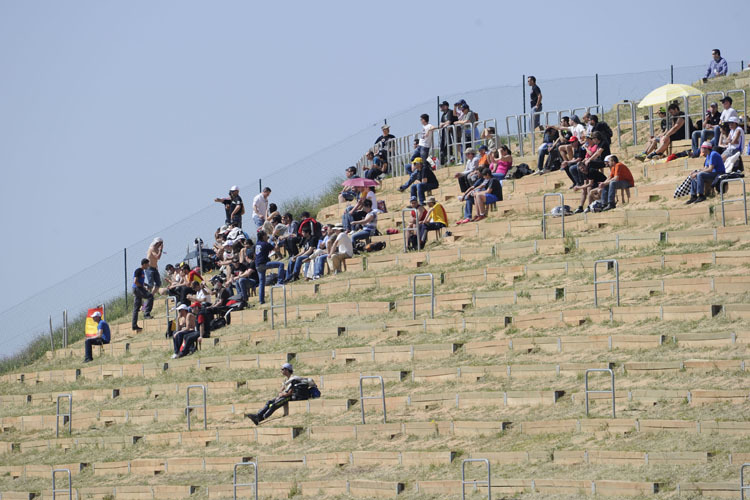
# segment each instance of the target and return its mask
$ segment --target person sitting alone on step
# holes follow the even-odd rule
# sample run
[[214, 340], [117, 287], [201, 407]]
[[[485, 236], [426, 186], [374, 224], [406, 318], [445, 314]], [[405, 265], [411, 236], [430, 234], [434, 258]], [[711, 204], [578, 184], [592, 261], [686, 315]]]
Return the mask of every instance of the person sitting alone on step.
[[85, 342], [85, 357], [83, 362], [85, 363], [93, 361], [92, 350], [92, 345], [98, 345], [109, 344], [111, 335], [108, 323], [104, 319], [103, 321], [101, 313], [97, 310], [90, 316], [97, 324], [97, 335], [86, 339]]
[[246, 413], [244, 417], [248, 418], [256, 425], [267, 419], [278, 409], [287, 405], [289, 401], [300, 401], [319, 397], [320, 393], [312, 379], [308, 378], [303, 378], [293, 375], [293, 366], [288, 363], [284, 363], [281, 368], [281, 372], [285, 378], [281, 390], [275, 398], [267, 401], [264, 407], [256, 414], [250, 413]]

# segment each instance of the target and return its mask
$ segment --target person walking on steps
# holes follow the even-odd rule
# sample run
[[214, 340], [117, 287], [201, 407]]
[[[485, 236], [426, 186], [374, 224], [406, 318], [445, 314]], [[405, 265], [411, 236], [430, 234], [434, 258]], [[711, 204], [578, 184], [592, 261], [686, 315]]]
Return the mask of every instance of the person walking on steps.
[[145, 258], [141, 260], [141, 266], [134, 271], [132, 290], [134, 297], [132, 319], [132, 330], [137, 333], [143, 329], [137, 325], [138, 315], [144, 299], [146, 300], [144, 318], [149, 318], [153, 307], [153, 295], [148, 289], [145, 284], [145, 273], [149, 266], [149, 259]]
[[287, 405], [289, 401], [306, 400], [312, 397], [319, 397], [320, 393], [312, 380], [308, 378], [303, 378], [293, 375], [293, 366], [288, 363], [284, 363], [281, 368], [281, 372], [285, 378], [281, 389], [276, 398], [267, 401], [264, 407], [257, 414], [246, 413], [244, 417], [248, 418], [256, 425], [268, 418], [278, 409]]

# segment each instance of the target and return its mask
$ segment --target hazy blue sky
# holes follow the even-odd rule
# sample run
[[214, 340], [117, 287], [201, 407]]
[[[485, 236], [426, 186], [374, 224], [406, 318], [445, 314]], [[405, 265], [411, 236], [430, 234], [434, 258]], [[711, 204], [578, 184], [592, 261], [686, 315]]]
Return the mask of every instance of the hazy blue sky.
[[243, 185], [341, 139], [390, 114], [441, 95], [519, 82], [521, 74], [535, 73], [544, 89], [544, 78], [639, 71], [708, 63], [712, 47], [720, 47], [729, 60], [750, 59], [744, 26], [749, 6], [740, 1], [710, 29], [704, 14], [723, 16], [725, 11], [698, 1], [459, 2], [453, 1], [304, 2], [196, 1], [0, 1], [0, 162], [3, 174], [0, 202], [4, 286], [0, 288], [3, 309], [203, 207], [233, 184]]

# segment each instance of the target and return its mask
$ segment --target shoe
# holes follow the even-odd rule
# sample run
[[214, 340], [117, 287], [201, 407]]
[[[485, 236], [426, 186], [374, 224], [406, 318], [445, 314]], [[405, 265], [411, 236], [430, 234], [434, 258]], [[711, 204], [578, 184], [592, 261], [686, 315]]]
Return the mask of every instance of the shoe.
[[706, 197], [703, 195], [699, 195], [695, 201], [694, 203], [698, 203], [706, 201]]
[[602, 211], [606, 211], [611, 210], [615, 208], [616, 208], [614, 204], [607, 204], [602, 210]]
[[580, 206], [573, 212], [574, 214], [583, 213], [584, 209]]
[[662, 156], [659, 154], [654, 152], [647, 155], [646, 159], [653, 159], [658, 156]]
[[175, 353], [171, 355], [171, 359], [175, 359], [179, 356], [177, 355], [179, 354]]
[[688, 205], [696, 202], [698, 198], [696, 197], [698, 196], [691, 196], [690, 199], [684, 204]]
[[591, 211], [592, 210], [588, 207], [586, 207], [583, 211], [583, 213], [590, 213]]
[[256, 426], [259, 425], [259, 421], [260, 422], [257, 415], [256, 414], [246, 413], [244, 416], [252, 421]]
[[486, 219], [487, 216], [485, 215], [479, 215], [472, 219], [472, 222], [476, 222], [480, 221], [484, 219]]
[[402, 192], [406, 190], [406, 187], [401, 186], [398, 188], [399, 192]]
[[149, 313], [147, 313], [143, 315], [143, 318], [146, 319], [153, 319], [153, 316]]
[[567, 189], [572, 190], [576, 187], [576, 184], [573, 184]]
[[84, 358], [83, 363], [87, 363], [93, 361], [93, 358]]
[[133, 328], [132, 327], [132, 331], [137, 333], [143, 330], [142, 329], [142, 328], [138, 326], [137, 326]]
[[470, 222], [471, 222], [471, 220], [470, 218], [466, 218], [461, 220], [455, 223], [458, 225], [464, 224]]
[[645, 161], [646, 157], [645, 151], [644, 153], [639, 154], [634, 157], [636, 159], [642, 162]]

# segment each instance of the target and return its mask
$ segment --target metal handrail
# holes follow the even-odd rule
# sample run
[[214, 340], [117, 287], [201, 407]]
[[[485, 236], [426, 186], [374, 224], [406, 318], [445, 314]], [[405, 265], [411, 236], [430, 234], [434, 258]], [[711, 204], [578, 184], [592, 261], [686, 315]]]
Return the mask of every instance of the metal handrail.
[[[462, 500], [465, 500], [465, 485], [470, 484], [475, 486], [486, 484], [488, 489], [488, 500], [491, 500], [491, 466], [488, 459], [463, 459], [461, 468], [462, 476], [461, 482], [462, 496]], [[471, 481], [466, 481], [465, 472], [465, 465], [468, 463], [485, 463], [487, 470], [487, 481], [479, 481], [475, 480]]]
[[[283, 308], [284, 318], [284, 327], [287, 328], [287, 299], [286, 286], [283, 284], [280, 285], [278, 284], [271, 287], [269, 292], [270, 298], [270, 307], [269, 309], [271, 318], [271, 325], [272, 329], [275, 328], [274, 309], [279, 308]], [[283, 304], [279, 305], [274, 305], [274, 297], [273, 290], [281, 288], [283, 292]]]
[[[744, 178], [737, 178], [725, 179], [721, 181], [719, 187], [721, 204], [722, 226], [726, 227], [725, 212], [725, 204], [729, 203], [742, 201], [743, 205], [744, 224], [748, 225], [746, 190], [746, 185], [744, 179]], [[725, 199], [725, 185], [726, 185], [732, 182], [739, 182], [742, 184], [742, 198]]]
[[542, 223], [543, 239], [547, 239], [547, 227], [546, 218], [553, 216], [546, 212], [546, 199], [549, 197], [559, 197], [560, 201], [561, 212], [561, 223], [562, 233], [561, 237], [564, 238], [565, 236], [565, 224], [564, 195], [561, 193], [547, 193], [543, 195], [542, 205], [543, 203]]
[[[207, 390], [205, 385], [199, 384], [195, 384], [187, 386], [186, 391], [186, 413], [188, 430], [191, 431], [191, 410], [198, 408], [203, 408], [204, 418], [204, 430], [208, 429], [207, 428]], [[203, 404], [190, 405], [190, 392], [191, 388], [198, 388], [202, 389], [202, 396]]]
[[[614, 371], [610, 368], [605, 369], [587, 369], [585, 372], [585, 402], [586, 416], [589, 417], [589, 394], [607, 394], [611, 393], [612, 397], [612, 419], [616, 418], [615, 403], [615, 380]], [[611, 390], [588, 390], [588, 375], [593, 372], [606, 372], [610, 374], [611, 380]]]
[[[60, 417], [63, 417], [63, 427], [65, 426], [65, 422], [64, 418], [67, 417], [68, 435], [72, 434], [72, 393], [66, 394], [61, 394], [57, 396], [56, 409], [56, 437], [59, 437], [59, 433], [60, 429], [59, 422]], [[68, 401], [68, 413], [61, 413], [60, 408], [60, 400], [67, 397]]]
[[[403, 208], [401, 212], [403, 235], [404, 253], [407, 253], [408, 249], [408, 233], [412, 232], [416, 235], [417, 239], [417, 251], [421, 251], [421, 239], [419, 236], [418, 208]], [[411, 212], [413, 211], [417, 212], [416, 220], [416, 224], [414, 228], [409, 228], [406, 223], [405, 216], [405, 212]]]
[[[619, 273], [619, 265], [617, 259], [602, 259], [594, 262], [594, 300], [595, 306], [598, 306], [598, 285], [603, 284], [616, 283], [616, 292], [617, 306], [620, 306], [620, 296]], [[615, 275], [615, 280], [598, 280], [597, 275], [597, 268], [598, 264], [607, 264], [607, 269], [609, 269], [609, 264], [613, 264]]]
[[[360, 399], [361, 412], [362, 420], [362, 424], [366, 424], [365, 417], [364, 400], [369, 399], [382, 399], [383, 415], [383, 421], [384, 425], [387, 421], [386, 416], [386, 402], [385, 397], [384, 382], [383, 377], [379, 375], [373, 376], [366, 376], [360, 375], [359, 381]], [[381, 388], [381, 396], [364, 396], [363, 389], [363, 380], [367, 379], [375, 379], [379, 380]]]
[[750, 467], [750, 463], [745, 463], [741, 465], [740, 472], [740, 486], [741, 500], [745, 500], [745, 491], [749, 489], [750, 489], [750, 485], [745, 485], [744, 477], [744, 473], [745, 469], [746, 468]]
[[[248, 462], [242, 462], [234, 464], [233, 477], [233, 500], [237, 500], [237, 487], [253, 486], [255, 500], [258, 500], [258, 473], [257, 462], [250, 461]], [[237, 480], [238, 475], [237, 472], [238, 467], [248, 467], [253, 466], [254, 478], [254, 483], [238, 483]]]
[[[71, 473], [70, 469], [65, 468], [63, 469], [54, 469], [51, 471], [52, 477], [52, 499], [55, 500], [57, 496], [58, 492], [66, 492], [68, 500], [72, 500], [72, 482]], [[56, 473], [67, 473], [68, 484], [68, 488], [57, 488], [56, 481]]]
[[630, 122], [632, 123], [633, 135], [633, 145], [638, 145], [637, 136], [637, 125], [636, 114], [635, 110], [634, 103], [629, 101], [624, 102], [615, 104], [616, 120], [616, 124], [618, 144], [619, 147], [622, 147], [622, 139], [621, 141], [622, 129], [621, 124], [623, 123], [620, 118], [620, 106], [628, 107], [630, 110]]
[[[413, 311], [412, 318], [416, 320], [416, 297], [430, 297], [431, 301], [431, 312], [430, 317], [434, 319], [435, 303], [435, 282], [433, 273], [421, 273], [413, 275], [412, 281], [412, 301]], [[431, 281], [430, 288], [430, 293], [424, 294], [416, 294], [416, 286], [417, 278], [421, 277], [429, 277]]]

